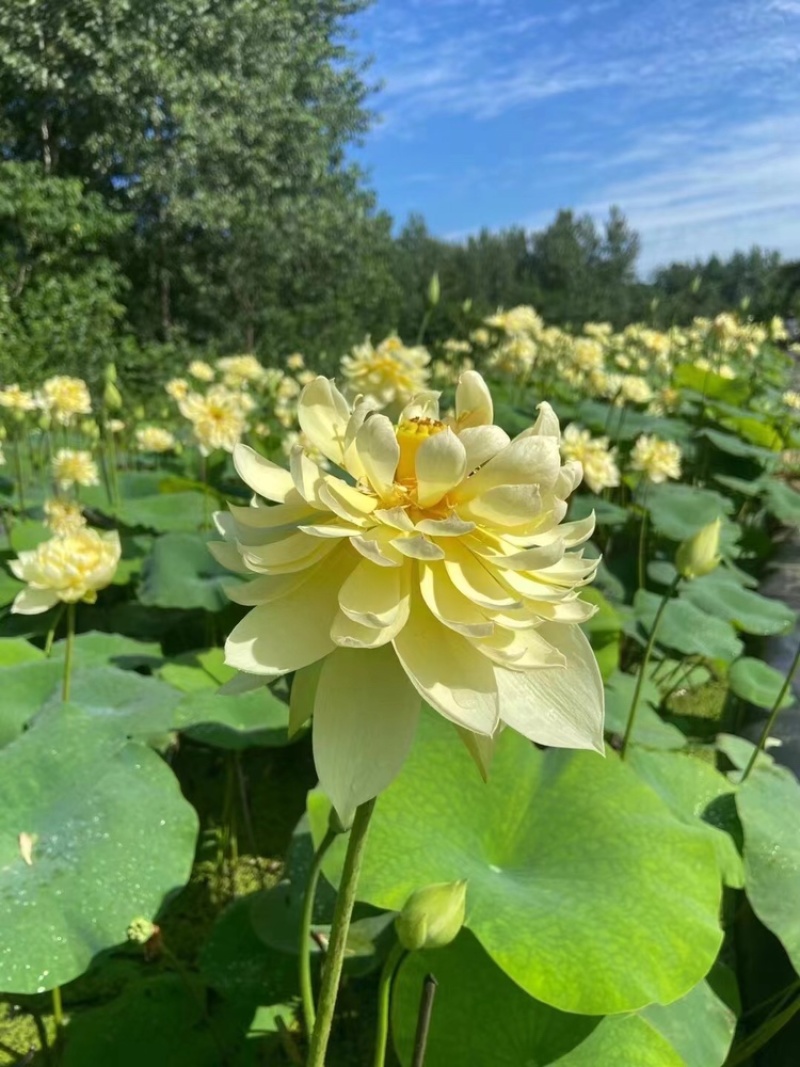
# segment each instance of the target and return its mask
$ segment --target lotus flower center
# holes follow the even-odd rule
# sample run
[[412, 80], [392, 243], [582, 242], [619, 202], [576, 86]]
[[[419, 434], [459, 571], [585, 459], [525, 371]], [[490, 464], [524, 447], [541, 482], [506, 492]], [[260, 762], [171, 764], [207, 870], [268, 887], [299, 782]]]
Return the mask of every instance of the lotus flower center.
[[396, 481], [405, 484], [411, 483], [416, 484], [416, 456], [419, 449], [425, 440], [445, 430], [447, 426], [442, 422], [428, 418], [418, 417], [405, 420], [398, 425], [396, 435], [400, 450], [400, 456], [396, 473]]

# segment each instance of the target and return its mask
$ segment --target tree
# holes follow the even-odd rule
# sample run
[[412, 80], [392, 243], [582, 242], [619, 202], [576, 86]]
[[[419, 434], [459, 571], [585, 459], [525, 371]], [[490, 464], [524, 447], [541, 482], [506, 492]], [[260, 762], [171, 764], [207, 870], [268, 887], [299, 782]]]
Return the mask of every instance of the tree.
[[38, 164], [4, 163], [0, 165], [0, 380], [35, 382], [56, 367], [62, 372], [93, 375], [115, 356], [124, 309], [120, 299], [124, 290], [124, 279], [118, 267], [102, 252], [110, 238], [119, 235], [124, 221], [107, 209], [97, 194], [86, 194], [79, 180], [46, 177]]

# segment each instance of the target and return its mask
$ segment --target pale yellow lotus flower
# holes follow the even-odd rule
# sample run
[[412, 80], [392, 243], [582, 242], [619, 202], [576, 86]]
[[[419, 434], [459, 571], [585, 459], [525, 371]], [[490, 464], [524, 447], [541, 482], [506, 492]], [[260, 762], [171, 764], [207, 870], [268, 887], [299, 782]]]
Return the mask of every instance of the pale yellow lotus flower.
[[188, 368], [188, 374], [200, 381], [207, 383], [213, 381], [215, 374], [215, 370], [210, 364], [205, 361], [197, 359], [190, 362]]
[[637, 440], [631, 453], [631, 468], [644, 474], [648, 480], [656, 484], [662, 483], [670, 479], [678, 480], [681, 475], [681, 450], [676, 443], [660, 439], [656, 436], [641, 435]]
[[25, 412], [34, 410], [37, 406], [33, 393], [21, 389], [18, 384], [12, 384], [0, 389], [0, 407], [16, 411]]
[[246, 429], [246, 414], [251, 402], [245, 403], [242, 394], [231, 391], [221, 385], [211, 387], [205, 395], [190, 393], [183, 399], [179, 401], [179, 409], [182, 415], [192, 423], [193, 431], [201, 452], [206, 455], [219, 448], [231, 453]]
[[45, 516], [45, 525], [57, 536], [66, 536], [86, 526], [86, 520], [79, 505], [73, 502], [56, 499], [49, 499], [44, 502], [43, 508]]
[[12, 606], [12, 613], [41, 614], [60, 601], [70, 603], [81, 601], [92, 603], [97, 599], [97, 592], [110, 584], [119, 562], [121, 551], [118, 533], [114, 531], [102, 533], [90, 528], [82, 528], [60, 537], [55, 537], [38, 545], [34, 550], [20, 552], [17, 560], [8, 563], [12, 573], [28, 586], [17, 595]]
[[86, 487], [99, 484], [98, 468], [89, 451], [67, 449], [59, 449], [52, 460], [51, 466], [54, 479], [59, 488], [64, 491], [75, 485]]
[[600, 493], [605, 489], [620, 486], [620, 472], [616, 462], [616, 449], [609, 448], [609, 437], [592, 438], [589, 431], [581, 428], [576, 424], [571, 424], [564, 432], [561, 443], [561, 453], [564, 458], [580, 463], [583, 469], [584, 481], [594, 493]]
[[426, 388], [429, 378], [430, 355], [423, 346], [406, 347], [397, 335], [391, 335], [374, 348], [369, 338], [353, 348], [350, 354], [344, 356], [341, 361], [341, 372], [344, 379], [344, 391], [347, 398], [351, 400], [359, 396], [364, 396], [375, 409], [392, 408], [398, 410], [415, 395]]
[[66, 376], [53, 376], [43, 383], [41, 394], [41, 406], [61, 425], [69, 425], [76, 416], [91, 414], [92, 409], [89, 391], [85, 381], [79, 378]]
[[164, 453], [175, 450], [177, 442], [173, 434], [164, 428], [153, 426], [138, 427], [135, 433], [136, 441], [138, 450], [143, 452]]
[[188, 382], [182, 378], [174, 378], [167, 382], [165, 386], [165, 390], [170, 397], [176, 401], [180, 401], [186, 398], [190, 391]]
[[800, 410], [800, 393], [790, 390], [782, 393], [782, 402], [788, 407], [794, 410]]
[[305, 367], [305, 360], [303, 354], [299, 352], [296, 352], [289, 355], [286, 359], [286, 365], [289, 370], [294, 371], [303, 370]]
[[215, 361], [217, 368], [222, 372], [224, 385], [231, 389], [239, 389], [251, 383], [258, 383], [264, 378], [265, 370], [261, 363], [253, 355], [240, 355], [236, 356], [223, 357]]
[[396, 425], [363, 402], [352, 408], [332, 383], [320, 376], [300, 396], [298, 421], [309, 442], [349, 477], [325, 472], [301, 447], [293, 451], [288, 472], [241, 444], [233, 453], [237, 471], [257, 495], [251, 507], [236, 507], [216, 517], [224, 541], [211, 544], [216, 558], [226, 567], [255, 578], [228, 591], [233, 600], [252, 609], [227, 637], [226, 662], [251, 676], [252, 685], [294, 671], [290, 728], [295, 731], [313, 714], [313, 748], [320, 781], [344, 822], [357, 806], [382, 791], [400, 770], [412, 742], [422, 699], [460, 728], [474, 758], [485, 772], [495, 735], [504, 724], [545, 745], [602, 749], [603, 689], [593, 652], [578, 625], [594, 613], [579, 592], [594, 576], [598, 563], [575, 550], [594, 530], [594, 516], [566, 524], [567, 499], [581, 479], [580, 465], [559, 460], [559, 423], [549, 404], [540, 404], [537, 423], [513, 439], [493, 423], [492, 399], [480, 374], [470, 370], [457, 383], [454, 418], [441, 420], [437, 393], [423, 393], [407, 405]]

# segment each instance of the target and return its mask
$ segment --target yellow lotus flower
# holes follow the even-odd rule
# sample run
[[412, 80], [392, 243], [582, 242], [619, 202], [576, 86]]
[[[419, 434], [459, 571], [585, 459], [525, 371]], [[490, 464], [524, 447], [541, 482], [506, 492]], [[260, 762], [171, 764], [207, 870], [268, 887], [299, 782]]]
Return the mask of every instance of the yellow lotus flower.
[[431, 356], [423, 346], [406, 347], [397, 335], [391, 335], [374, 348], [368, 337], [363, 344], [355, 346], [350, 354], [341, 359], [341, 372], [345, 380], [344, 389], [349, 400], [361, 395], [370, 402], [373, 408], [401, 407], [415, 395], [426, 388], [429, 377], [428, 364]]
[[49, 499], [44, 502], [45, 525], [57, 536], [66, 536], [86, 526], [86, 520], [80, 507], [77, 503], [55, 499]]
[[64, 491], [75, 485], [87, 487], [99, 484], [98, 468], [88, 451], [65, 449], [60, 449], [53, 458], [51, 466], [54, 478], [59, 488]]
[[561, 445], [561, 454], [565, 459], [575, 461], [581, 464], [585, 482], [594, 493], [600, 493], [605, 489], [620, 486], [620, 473], [616, 461], [616, 449], [609, 448], [609, 437], [592, 438], [590, 432], [572, 423], [563, 433]]
[[118, 533], [114, 531], [102, 533], [90, 528], [81, 528], [63, 536], [53, 538], [40, 544], [33, 550], [20, 552], [18, 558], [8, 563], [12, 572], [19, 580], [28, 583], [27, 588], [18, 594], [12, 606], [12, 612], [24, 614], [41, 614], [60, 601], [71, 603], [82, 601], [93, 603], [97, 597], [97, 592], [110, 584], [119, 562], [121, 551]]
[[188, 373], [193, 377], [202, 382], [210, 382], [214, 379], [215, 371], [213, 367], [208, 363], [202, 360], [192, 360], [188, 367]]
[[37, 406], [36, 401], [32, 393], [28, 391], [22, 390], [18, 384], [13, 384], [0, 389], [0, 407], [21, 412], [26, 412], [34, 410]]
[[189, 393], [189, 385], [186, 379], [178, 378], [174, 378], [167, 382], [165, 386], [165, 390], [170, 397], [176, 401], [180, 401], [186, 398]]
[[676, 443], [660, 439], [656, 436], [641, 435], [637, 440], [631, 453], [631, 466], [633, 470], [642, 472], [648, 480], [656, 484], [662, 483], [669, 479], [679, 479], [681, 475], [681, 451]]
[[77, 415], [89, 415], [92, 411], [90, 394], [86, 382], [79, 378], [66, 376], [54, 376], [44, 382], [42, 388], [42, 407], [61, 425], [69, 425]]
[[232, 389], [239, 389], [250, 383], [257, 383], [263, 379], [265, 370], [261, 363], [253, 355], [237, 355], [239, 356], [222, 357], [216, 361], [217, 368], [222, 372], [224, 385]]
[[252, 685], [294, 671], [290, 727], [296, 731], [312, 714], [315, 761], [321, 782], [345, 823], [358, 805], [382, 791], [399, 771], [410, 747], [420, 710], [420, 697], [460, 728], [473, 756], [485, 772], [495, 735], [504, 723], [542, 744], [602, 750], [603, 690], [593, 653], [579, 626], [595, 609], [579, 599], [580, 588], [594, 577], [598, 563], [573, 550], [593, 533], [594, 517], [564, 524], [567, 498], [582, 478], [579, 464], [559, 461], [559, 423], [549, 404], [541, 403], [537, 423], [513, 439], [492, 423], [492, 399], [480, 375], [470, 370], [458, 382], [453, 420], [440, 419], [437, 393], [424, 393], [407, 405], [396, 425], [361, 402], [353, 410], [331, 381], [319, 377], [300, 395], [299, 423], [309, 443], [350, 477], [325, 472], [301, 447], [293, 451], [288, 472], [241, 445], [233, 453], [237, 471], [257, 495], [252, 507], [234, 507], [216, 517], [224, 541], [211, 544], [216, 558], [230, 569], [258, 576], [230, 590], [231, 599], [252, 608], [226, 641], [226, 662], [250, 675]]
[[169, 431], [161, 427], [151, 426], [137, 428], [135, 434], [138, 450], [146, 452], [162, 453], [173, 451], [177, 445], [174, 435]]
[[201, 452], [206, 455], [219, 448], [231, 453], [246, 429], [246, 412], [250, 409], [242, 394], [233, 392], [222, 386], [212, 386], [204, 397], [195, 393], [190, 393], [178, 403], [181, 414], [190, 421]]

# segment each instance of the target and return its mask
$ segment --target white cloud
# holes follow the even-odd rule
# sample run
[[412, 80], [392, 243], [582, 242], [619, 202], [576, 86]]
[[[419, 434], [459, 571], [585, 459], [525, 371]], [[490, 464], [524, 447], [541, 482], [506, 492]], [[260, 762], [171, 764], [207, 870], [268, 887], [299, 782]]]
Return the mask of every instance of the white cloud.
[[603, 215], [610, 204], [617, 203], [643, 238], [642, 269], [673, 259], [718, 254], [724, 255], [756, 244], [780, 248], [786, 255], [800, 255], [800, 110], [795, 113], [695, 133], [667, 131], [659, 136], [641, 135], [640, 142], [618, 158], [624, 163], [636, 158], [643, 166], [637, 177], [610, 179], [606, 176], [614, 161], [607, 161], [597, 170], [607, 173], [594, 198], [580, 207], [596, 215]]

